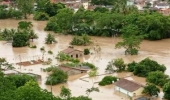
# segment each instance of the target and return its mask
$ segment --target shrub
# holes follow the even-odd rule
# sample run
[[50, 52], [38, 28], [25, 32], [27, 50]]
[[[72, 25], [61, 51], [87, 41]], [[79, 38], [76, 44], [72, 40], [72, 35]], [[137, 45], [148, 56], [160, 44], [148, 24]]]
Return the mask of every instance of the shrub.
[[137, 64], [136, 65], [134, 69], [133, 74], [138, 76], [145, 77], [147, 76], [149, 72], [156, 71], [160, 71], [164, 72], [166, 69], [167, 68], [163, 65], [157, 64], [159, 63], [155, 61], [148, 58], [145, 58], [145, 59], [141, 61]]
[[43, 47], [40, 48], [41, 51], [44, 51], [45, 49], [44, 45]]
[[163, 85], [169, 81], [170, 81], [170, 80], [169, 76], [164, 74], [163, 72], [159, 71], [153, 71], [155, 72], [150, 72], [146, 78], [146, 81], [154, 84], [162, 87]]
[[91, 38], [86, 34], [82, 34], [82, 36], [77, 36], [73, 37], [73, 39], [70, 44], [73, 45], [86, 45], [84, 46], [89, 45], [93, 42], [91, 42]]
[[87, 62], [83, 62], [82, 64], [83, 66], [87, 66], [92, 69], [93, 69], [97, 67], [91, 63]]
[[70, 67], [75, 67], [79, 65], [76, 63], [66, 63], [62, 65]]
[[14, 47], [20, 47], [27, 46], [29, 44], [28, 39], [29, 41], [28, 35], [24, 33], [17, 33], [13, 36], [13, 40], [12, 45]]
[[49, 49], [48, 54], [52, 54], [54, 53], [50, 50]]
[[90, 54], [90, 53], [89, 49], [85, 48], [87, 49], [84, 49], [84, 55], [86, 55]]
[[68, 77], [67, 73], [60, 69], [56, 67], [53, 67], [52, 72], [53, 73], [49, 75], [46, 81], [47, 86], [48, 85], [52, 85], [50, 84], [54, 85], [65, 82], [67, 81]]
[[124, 63], [124, 62], [122, 58], [118, 58], [114, 60], [113, 64], [117, 69], [118, 72], [123, 71], [125, 70], [125, 66], [126, 66]]
[[35, 12], [34, 15], [34, 20], [43, 20], [41, 21], [48, 20], [49, 19], [49, 15], [47, 13], [41, 12]]
[[98, 85], [103, 86], [107, 85], [112, 84], [113, 80], [115, 82], [119, 79], [116, 77], [110, 76], [106, 76], [102, 79], [103, 80], [98, 83], [100, 84]]
[[135, 67], [137, 64], [134, 60], [132, 63], [127, 64], [127, 68], [128, 66], [127, 71], [132, 72], [134, 71]]
[[33, 45], [28, 47], [32, 48], [37, 48], [37, 46], [35, 45]]

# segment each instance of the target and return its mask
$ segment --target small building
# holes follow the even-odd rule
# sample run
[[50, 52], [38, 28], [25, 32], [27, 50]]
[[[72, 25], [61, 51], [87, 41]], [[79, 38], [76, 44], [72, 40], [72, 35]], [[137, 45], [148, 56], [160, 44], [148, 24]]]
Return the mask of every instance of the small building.
[[70, 56], [71, 57], [75, 58], [79, 58], [83, 56], [83, 51], [78, 50], [73, 48], [68, 48], [62, 51], [61, 52], [66, 54]]
[[62, 65], [61, 65], [58, 67], [69, 75], [74, 75], [84, 73], [88, 73], [86, 72], [90, 69], [85, 69], [78, 67], [69, 67]]
[[119, 81], [115, 83], [115, 90], [116, 90], [127, 95], [131, 97], [134, 97], [138, 95], [141, 95], [143, 90], [143, 86], [140, 84], [136, 83], [136, 82], [125, 79], [120, 79]]

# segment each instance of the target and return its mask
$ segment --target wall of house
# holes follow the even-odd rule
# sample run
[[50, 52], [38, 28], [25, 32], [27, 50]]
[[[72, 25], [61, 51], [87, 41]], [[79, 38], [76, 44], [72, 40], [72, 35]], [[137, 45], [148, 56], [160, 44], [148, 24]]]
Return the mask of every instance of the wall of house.
[[125, 94], [131, 97], [133, 96], [133, 93], [121, 88], [117, 86], [115, 86], [115, 90]]
[[136, 96], [141, 95], [143, 90], [143, 87], [142, 87], [137, 90], [133, 92], [132, 93], [132, 94], [136, 94]]
[[135, 93], [136, 97], [137, 96], [142, 94], [143, 88], [144, 87], [142, 87], [137, 90], [133, 92], [130, 92], [117, 86], [115, 86], [115, 90], [125, 94], [131, 97], [133, 97]]
[[83, 7], [86, 9], [88, 9], [89, 3], [87, 2], [85, 3], [83, 3]]
[[78, 58], [82, 57], [83, 56], [83, 52], [78, 51], [74, 51], [69, 54], [69, 55], [74, 58], [77, 58], [76, 55], [78, 55]]

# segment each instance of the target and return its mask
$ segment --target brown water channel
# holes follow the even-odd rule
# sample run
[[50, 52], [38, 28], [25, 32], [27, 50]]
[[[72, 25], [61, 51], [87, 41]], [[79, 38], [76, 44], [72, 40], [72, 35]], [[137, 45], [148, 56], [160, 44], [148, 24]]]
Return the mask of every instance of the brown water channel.
[[[157, 61], [161, 64], [163, 64], [167, 67], [166, 74], [170, 75], [170, 44], [170, 39], [168, 39], [157, 41], [150, 41], [144, 40], [141, 45], [141, 49], [140, 50], [139, 55], [133, 56], [128, 55], [124, 55], [124, 49], [115, 49], [114, 47], [116, 43], [121, 40], [119, 38], [97, 37], [91, 37], [94, 43], [94, 45], [99, 45], [102, 49], [100, 54], [94, 54], [89, 57], [85, 57], [84, 60], [85, 61], [91, 62], [96, 65], [99, 69], [99, 73], [101, 74], [105, 73], [105, 68], [108, 62], [112, 59], [122, 57], [125, 61], [127, 63], [134, 61], [132, 60], [139, 61], [147, 57]], [[55, 55], [51, 56], [46, 53], [45, 55], [45, 59], [50, 58], [48, 57], [54, 58], [54, 57], [58, 52], [59, 51], [64, 49], [68, 47], [70, 42], [72, 38], [72, 36], [68, 35], [56, 35], [56, 39], [58, 42], [57, 44], [45, 45], [44, 42], [45, 37], [48, 32], [44, 31], [44, 26], [45, 28], [46, 22], [44, 21], [34, 21], [30, 19], [27, 19], [32, 22], [34, 31], [38, 34], [39, 38], [32, 43], [30, 44], [34, 44], [38, 47], [36, 49], [32, 49], [28, 47], [16, 48], [12, 48], [11, 44], [4, 41], [0, 41], [0, 57], [4, 57], [10, 62], [15, 63], [20, 61], [19, 56], [20, 56], [22, 61], [26, 61], [36, 59], [42, 57], [42, 52], [41, 54], [40, 49], [43, 45], [47, 50], [51, 50], [55, 53], [53, 54]], [[86, 95], [85, 93], [86, 89], [91, 87], [92, 85], [92, 79], [88, 79], [86, 80], [90, 82], [85, 82], [79, 79], [80, 77], [84, 77], [89, 76], [85, 74], [82, 74], [78, 75], [70, 76], [67, 83], [58, 85], [52, 87], [53, 93], [54, 95], [58, 95], [60, 90], [60, 86], [64, 85], [65, 86], [71, 89], [73, 95], [76, 96], [82, 95]], [[100, 92], [94, 92], [90, 94], [90, 97], [94, 100], [128, 100], [126, 96], [122, 94], [118, 93], [114, 91], [113, 85], [108, 85], [110, 86], [100, 87], [99, 86]], [[35, 66], [23, 67], [21, 69], [22, 72], [28, 72], [30, 68], [31, 69], [33, 70], [32, 73], [34, 73], [42, 75], [42, 81], [40, 84], [41, 87], [50, 91], [50, 86], [46, 86], [44, 83], [46, 79], [47, 74], [43, 72], [41, 72], [40, 68], [45, 68], [49, 66], [37, 65], [33, 65]], [[17, 25], [20, 20], [16, 20], [9, 19], [5, 20], [0, 20], [0, 29], [9, 28], [17, 28]], [[146, 83], [144, 78], [141, 78], [133, 76], [134, 77], [129, 77], [127, 78], [138, 82], [144, 84]], [[131, 75], [131, 73], [122, 73], [116, 74], [115, 72], [114, 76], [125, 77]], [[75, 48], [82, 50], [85, 48], [89, 48], [93, 46], [75, 46]], [[94, 81], [97, 82], [101, 80], [103, 76], [98, 77], [94, 78]], [[55, 60], [53, 60], [53, 63], [55, 64], [59, 63]], [[17, 68], [19, 68], [20, 67], [15, 65], [16, 69], [21, 70]], [[162, 97], [162, 91], [159, 96]], [[97, 84], [94, 85], [98, 86]]]

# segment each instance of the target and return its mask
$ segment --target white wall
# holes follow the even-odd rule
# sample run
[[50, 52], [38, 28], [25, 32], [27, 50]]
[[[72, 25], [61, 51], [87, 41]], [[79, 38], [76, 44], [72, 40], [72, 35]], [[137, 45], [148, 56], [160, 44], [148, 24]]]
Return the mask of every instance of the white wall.
[[119, 87], [115, 86], [115, 90], [123, 93], [131, 97], [133, 96], [133, 93], [123, 89]]

